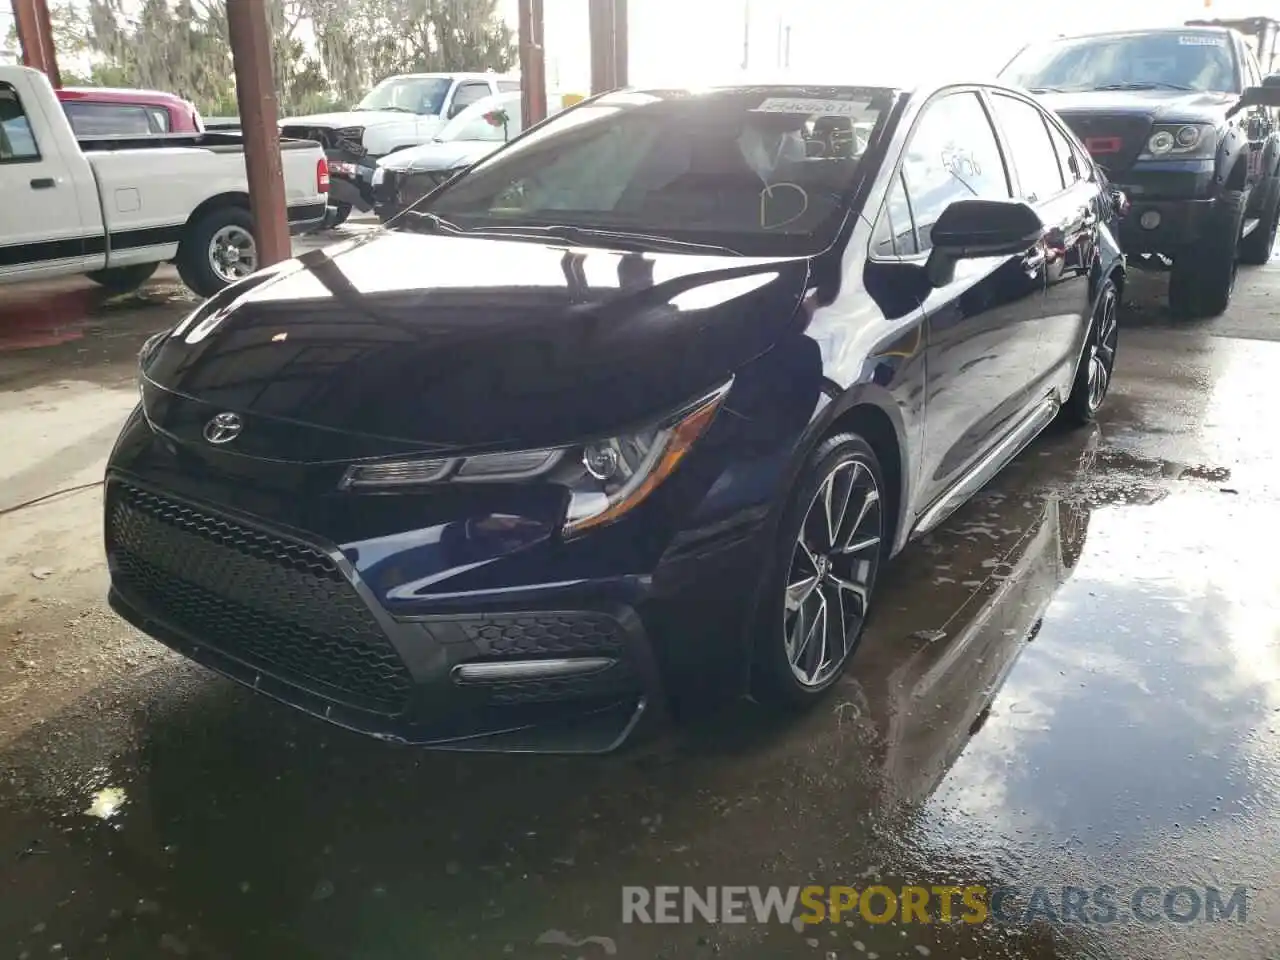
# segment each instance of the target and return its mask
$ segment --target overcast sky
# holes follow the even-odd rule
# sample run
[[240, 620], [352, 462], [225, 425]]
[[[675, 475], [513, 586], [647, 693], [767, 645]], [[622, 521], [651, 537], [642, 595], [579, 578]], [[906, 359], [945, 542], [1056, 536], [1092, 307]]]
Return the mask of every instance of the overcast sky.
[[[1026, 0], [982, 0], [962, 4], [933, 0], [714, 0], [629, 0], [631, 36], [630, 80], [640, 84], [690, 74], [694, 80], [714, 78], [741, 68], [745, 9], [750, 6], [750, 60], [753, 68], [770, 69], [777, 64], [779, 23], [791, 26], [791, 68], [814, 66], [826, 75], [842, 63], [854, 81], [859, 73], [903, 75], [922, 63], [963, 70], [996, 70], [1030, 38], [1147, 25], [1177, 25], [1191, 18], [1256, 16], [1277, 5], [1277, 0], [1214, 0], [1207, 10], [1204, 0], [1073, 0], [1052, 9]], [[549, 81], [559, 77], [562, 88], [585, 88], [590, 84], [586, 0], [544, 0]], [[503, 0], [514, 23], [516, 0]], [[1058, 10], [1058, 18], [1045, 17], [1046, 9]]]
[[[744, 11], [750, 8], [750, 60], [752, 68], [769, 69], [777, 65], [779, 25], [791, 25], [791, 67], [829, 73], [843, 64], [852, 80], [909, 73], [919, 65], [977, 71], [996, 70], [1027, 40], [1061, 33], [1183, 23], [1186, 19], [1209, 16], [1234, 18], [1257, 15], [1277, 6], [1277, 0], [1214, 0], [1206, 10], [1205, 0], [1072, 0], [1057, 7], [1060, 18], [1046, 18], [1044, 6], [1024, 0], [982, 0], [962, 4], [933, 0], [728, 0], [630, 0], [631, 82], [643, 83], [684, 78], [695, 81], [719, 78], [740, 68], [743, 54]], [[590, 78], [586, 0], [544, 0], [549, 81], [567, 91], [588, 89]], [[0, 0], [0, 41], [11, 20], [9, 0]], [[515, 25], [517, 0], [501, 0], [500, 9]]]

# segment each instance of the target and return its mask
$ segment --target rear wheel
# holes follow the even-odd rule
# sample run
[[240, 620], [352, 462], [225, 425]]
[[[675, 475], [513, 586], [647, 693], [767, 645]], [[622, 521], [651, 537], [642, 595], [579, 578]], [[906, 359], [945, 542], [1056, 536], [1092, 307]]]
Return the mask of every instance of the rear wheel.
[[1220, 315], [1228, 307], [1235, 284], [1239, 259], [1240, 236], [1243, 224], [1244, 196], [1240, 191], [1231, 191], [1224, 194], [1215, 205], [1213, 216], [1203, 237], [1197, 247], [1181, 252], [1175, 257], [1170, 278], [1169, 305], [1173, 314], [1180, 319], [1197, 319]]
[[1280, 226], [1280, 175], [1269, 179], [1259, 187], [1265, 194], [1259, 213], [1259, 222], [1255, 230], [1242, 240], [1240, 246], [1240, 262], [1249, 265], [1262, 265], [1269, 262]]
[[149, 279], [158, 269], [159, 263], [145, 263], [93, 271], [86, 274], [88, 278], [112, 294], [117, 295], [134, 291]]
[[778, 543], [756, 625], [756, 666], [752, 691], [762, 700], [780, 706], [802, 707], [811, 703], [838, 680], [861, 639], [885, 546], [886, 528], [882, 469], [874, 450], [862, 437], [848, 433], [829, 438], [815, 451], [780, 525]]
[[179, 273], [184, 283], [200, 296], [208, 297], [256, 271], [258, 260], [249, 211], [237, 206], [223, 206], [211, 210], [190, 226], [180, 245], [176, 262]]

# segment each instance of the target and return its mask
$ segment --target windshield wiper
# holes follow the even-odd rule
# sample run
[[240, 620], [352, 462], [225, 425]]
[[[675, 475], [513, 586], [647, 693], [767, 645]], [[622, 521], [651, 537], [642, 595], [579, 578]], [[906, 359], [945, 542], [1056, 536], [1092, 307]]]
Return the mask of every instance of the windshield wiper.
[[1098, 85], [1091, 89], [1099, 91], [1116, 91], [1131, 90], [1135, 91], [1165, 89], [1183, 91], [1194, 91], [1193, 87], [1162, 81], [1133, 81]]
[[1059, 93], [1064, 92], [1061, 88], [1048, 86], [1043, 87], [1029, 87], [1027, 91], [1034, 94], [1055, 93]]
[[385, 111], [396, 112], [415, 113], [411, 109], [396, 105], [389, 105], [385, 106], [355, 106], [352, 111]]
[[733, 256], [742, 256], [741, 252], [721, 245], [701, 243], [657, 235], [564, 224], [540, 225], [486, 225], [465, 231], [469, 233], [492, 233], [504, 235], [549, 236], [572, 243], [582, 242], [586, 240], [604, 240], [627, 248], [641, 251], [653, 247], [694, 251], [702, 251]]

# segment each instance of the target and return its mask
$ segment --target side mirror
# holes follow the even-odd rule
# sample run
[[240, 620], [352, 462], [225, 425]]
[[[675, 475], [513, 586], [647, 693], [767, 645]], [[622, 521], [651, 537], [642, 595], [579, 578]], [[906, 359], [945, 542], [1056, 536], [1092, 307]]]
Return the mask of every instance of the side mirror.
[[944, 286], [953, 281], [956, 263], [965, 259], [1014, 255], [1028, 250], [1040, 240], [1045, 228], [1038, 214], [1024, 201], [966, 199], [954, 202], [943, 211], [931, 230], [932, 250], [926, 267], [931, 284], [936, 287]]
[[1280, 75], [1271, 75], [1266, 78], [1262, 86], [1246, 88], [1240, 98], [1227, 112], [1228, 118], [1245, 109], [1256, 106], [1271, 107], [1280, 107]]

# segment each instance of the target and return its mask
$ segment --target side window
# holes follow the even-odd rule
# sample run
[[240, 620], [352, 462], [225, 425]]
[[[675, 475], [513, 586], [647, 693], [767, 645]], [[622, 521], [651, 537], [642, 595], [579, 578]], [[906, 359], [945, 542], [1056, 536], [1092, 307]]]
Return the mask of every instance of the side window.
[[41, 156], [33, 132], [16, 91], [8, 85], [0, 84], [0, 162], [22, 162], [39, 160]]
[[1021, 100], [997, 94], [992, 97], [998, 122], [1005, 136], [1021, 186], [1022, 199], [1030, 203], [1046, 201], [1063, 190], [1066, 184], [1046, 124], [1038, 108]]
[[76, 137], [146, 136], [153, 133], [151, 120], [146, 107], [123, 104], [113, 104], [78, 101], [62, 104]]
[[918, 252], [931, 250], [931, 229], [945, 208], [957, 200], [974, 197], [986, 199], [1009, 199], [1009, 184], [999, 148], [987, 114], [977, 94], [969, 92], [947, 95], [927, 106], [914, 131], [904, 153], [902, 176], [914, 221]]
[[497, 87], [499, 92], [517, 92], [521, 90], [521, 85], [519, 81], [507, 80], [501, 80], [497, 82]]
[[468, 106], [492, 94], [488, 83], [483, 81], [460, 82], [455, 92], [450, 112], [450, 116], [455, 116]]
[[1068, 188], [1085, 177], [1085, 169], [1080, 166], [1077, 154], [1068, 139], [1054, 123], [1047, 123], [1050, 136], [1058, 160], [1062, 178]]
[[872, 254], [881, 257], [908, 256], [918, 252], [918, 245], [902, 175], [895, 176], [884, 207], [874, 233], [872, 243]]
[[152, 132], [158, 134], [166, 134], [170, 132], [170, 116], [166, 109], [154, 108], [147, 108], [148, 114], [151, 122]]

